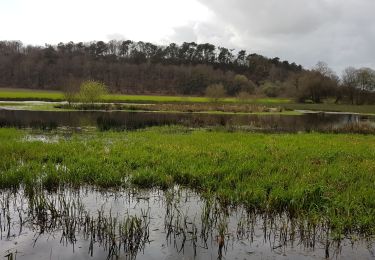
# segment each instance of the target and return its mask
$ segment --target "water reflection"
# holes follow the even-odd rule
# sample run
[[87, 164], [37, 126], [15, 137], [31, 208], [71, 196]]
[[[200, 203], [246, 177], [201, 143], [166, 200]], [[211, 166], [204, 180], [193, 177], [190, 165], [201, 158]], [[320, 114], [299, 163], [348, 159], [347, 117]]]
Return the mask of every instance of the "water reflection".
[[139, 191], [135, 190], [113, 191], [100, 191], [89, 188], [74, 189], [62, 188], [53, 193], [20, 190], [16, 192], [12, 191], [0, 191], [1, 222], [0, 255], [20, 259], [105, 259], [246, 259], [273, 259], [277, 258], [294, 259], [318, 259], [325, 258], [369, 259], [374, 256], [375, 248], [373, 243], [359, 240], [352, 242], [346, 239], [337, 243], [329, 240], [328, 233], [324, 225], [313, 227], [302, 221], [290, 220], [284, 214], [271, 216], [252, 212], [240, 207], [234, 208], [223, 207], [219, 202], [211, 198], [204, 199], [193, 192], [176, 187], [169, 190]]
[[81, 127], [90, 126], [97, 127], [101, 130], [110, 130], [135, 129], [163, 125], [173, 125], [177, 124], [192, 127], [208, 127], [223, 126], [228, 127], [235, 126], [253, 130], [279, 132], [318, 131], [330, 129], [341, 129], [348, 125], [357, 124], [365, 122], [375, 128], [375, 117], [366, 116], [362, 116], [354, 114], [326, 114], [322, 113], [308, 114], [297, 116], [273, 115], [228, 115], [181, 113], [158, 113], [116, 112], [89, 112], [79, 111], [67, 112], [0, 110], [0, 126], [27, 127], [46, 129], [52, 129], [63, 126], [74, 127]]

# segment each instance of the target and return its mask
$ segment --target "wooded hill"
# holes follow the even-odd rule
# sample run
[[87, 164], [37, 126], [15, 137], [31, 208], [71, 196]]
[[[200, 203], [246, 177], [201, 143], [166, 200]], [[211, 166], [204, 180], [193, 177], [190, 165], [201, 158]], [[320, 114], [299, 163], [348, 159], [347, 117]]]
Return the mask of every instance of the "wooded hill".
[[[147, 93], [175, 95], [204, 95], [207, 87], [213, 84], [223, 84], [227, 96], [235, 96], [242, 92], [271, 96], [287, 96], [302, 100], [310, 99], [317, 103], [326, 96], [335, 95], [338, 100], [342, 99], [343, 91], [339, 95], [336, 88], [339, 84], [338, 78], [325, 64], [320, 64], [315, 71], [309, 71], [293, 62], [282, 61], [278, 58], [268, 58], [258, 54], [249, 54], [244, 50], [237, 51], [222, 47], [218, 47], [211, 44], [184, 43], [180, 45], [172, 43], [167, 46], [161, 46], [146, 42], [120, 41], [113, 40], [108, 42], [99, 41], [86, 43], [76, 43], [72, 42], [55, 45], [36, 46], [24, 45], [19, 41], [0, 41], [0, 87], [7, 87], [61, 90], [73, 79], [79, 81], [90, 79], [104, 82], [109, 88], [111, 92], [136, 94]], [[315, 86], [306, 86], [307, 82], [311, 82], [312, 76]]]
[[283, 81], [288, 78], [289, 74], [302, 71], [302, 67], [293, 63], [281, 61], [277, 58], [271, 59], [255, 54], [248, 55], [243, 49], [237, 53], [224, 47], [217, 47], [211, 44], [184, 43], [180, 46], [173, 43], [168, 46], [160, 46], [145, 42], [120, 41], [81, 43], [61, 43], [56, 46], [48, 45], [44, 47], [36, 46], [25, 46], [20, 42], [14, 41], [12, 42], [0, 42], [0, 85], [8, 87], [17, 87], [49, 89], [59, 89], [68, 75], [81, 79], [92, 79], [102, 81], [109, 86], [111, 90], [128, 93], [142, 93], [147, 92], [173, 94], [203, 94], [206, 87], [212, 83], [223, 83], [228, 89], [229, 95], [234, 94], [239, 90], [230, 88], [231, 82], [236, 74], [242, 74], [246, 76], [258, 85], [264, 80]]

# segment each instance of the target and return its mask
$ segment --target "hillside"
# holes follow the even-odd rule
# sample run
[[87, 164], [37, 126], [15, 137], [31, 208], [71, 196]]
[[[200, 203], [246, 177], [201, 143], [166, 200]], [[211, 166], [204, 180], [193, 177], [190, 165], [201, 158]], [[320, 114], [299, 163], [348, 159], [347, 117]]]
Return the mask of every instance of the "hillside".
[[108, 85], [112, 91], [126, 93], [143, 93], [184, 94], [199, 95], [203, 94], [207, 86], [214, 83], [223, 83], [229, 95], [236, 95], [242, 88], [233, 83], [236, 74], [244, 75], [258, 86], [267, 80], [274, 82], [284, 82], [292, 75], [303, 71], [302, 66], [275, 58], [271, 59], [255, 54], [248, 54], [243, 50], [238, 52], [209, 44], [184, 43], [180, 46], [174, 43], [167, 46], [160, 46], [145, 42], [121, 41], [111, 41], [107, 43], [102, 41], [87, 43], [61, 43], [56, 46], [48, 45], [44, 47], [36, 46], [25, 46], [20, 42], [16, 41], [0, 42], [0, 86], [7, 87], [47, 89], [60, 89], [65, 83], [68, 76], [81, 81], [88, 78], [101, 81]]

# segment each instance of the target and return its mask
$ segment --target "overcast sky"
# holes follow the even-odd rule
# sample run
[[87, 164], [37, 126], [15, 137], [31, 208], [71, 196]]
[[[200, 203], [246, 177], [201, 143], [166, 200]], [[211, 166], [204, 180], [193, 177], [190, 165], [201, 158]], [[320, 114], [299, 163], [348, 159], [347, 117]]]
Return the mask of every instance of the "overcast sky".
[[375, 0], [105, 0], [0, 0], [0, 40], [20, 40], [27, 44], [39, 44], [75, 41], [75, 42], [96, 40], [125, 39], [149, 41], [160, 44], [167, 44], [171, 42], [196, 41], [200, 43], [208, 42], [221, 46], [239, 49], [244, 49], [271, 57], [277, 56], [297, 63], [309, 68], [319, 61], [325, 61], [340, 74], [343, 68], [350, 65], [357, 67], [367, 66], [375, 69]]

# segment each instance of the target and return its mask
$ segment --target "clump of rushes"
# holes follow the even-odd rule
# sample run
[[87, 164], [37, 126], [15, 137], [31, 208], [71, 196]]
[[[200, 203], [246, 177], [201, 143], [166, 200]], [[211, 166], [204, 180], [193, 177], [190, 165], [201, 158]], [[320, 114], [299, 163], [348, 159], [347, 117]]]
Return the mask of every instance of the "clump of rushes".
[[338, 237], [352, 233], [375, 235], [375, 136], [369, 135], [308, 133], [295, 135], [287, 134], [256, 134], [252, 133], [196, 130], [188, 132], [186, 128], [175, 128], [163, 127], [131, 132], [116, 133], [110, 132], [94, 132], [81, 135], [77, 134], [68, 140], [61, 139], [56, 143], [44, 143], [36, 141], [22, 141], [27, 132], [11, 129], [0, 129], [0, 188], [18, 188], [21, 184], [31, 189], [37, 185], [50, 189], [62, 184], [75, 186], [92, 185], [104, 188], [116, 188], [132, 185], [149, 188], [154, 187], [168, 188], [176, 184], [194, 189], [202, 194], [209, 194], [218, 198], [220, 202], [229, 205], [241, 204], [254, 211], [267, 214], [286, 213], [290, 218], [307, 220], [312, 227], [322, 223], [331, 230], [331, 234]]
[[[117, 259], [124, 255], [126, 259], [135, 259], [138, 252], [143, 250], [149, 241], [150, 208], [142, 209], [140, 216], [134, 215], [130, 215], [126, 213], [122, 216], [113, 216], [110, 210], [109, 214], [102, 208], [96, 212], [92, 213], [86, 209], [84, 204], [81, 199], [80, 190], [71, 190], [60, 187], [56, 193], [48, 193], [36, 187], [31, 193], [26, 190], [24, 192], [16, 193], [4, 192], [0, 198], [0, 240], [4, 237], [9, 239], [14, 225], [19, 226], [19, 236], [24, 228], [32, 230], [37, 234], [33, 243], [36, 243], [40, 235], [45, 233], [55, 234], [57, 231], [61, 233], [60, 243], [64, 245], [76, 245], [80, 236], [89, 241], [89, 247], [88, 251], [92, 258], [94, 254], [94, 246], [101, 246], [107, 253], [107, 259]], [[19, 218], [17, 223], [16, 215], [12, 214], [15, 209], [16, 204]], [[12, 257], [17, 253], [10, 252], [7, 258]], [[13, 204], [18, 199], [23, 203]], [[23, 200], [25, 194], [25, 202]]]

